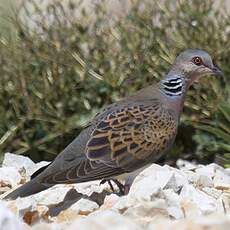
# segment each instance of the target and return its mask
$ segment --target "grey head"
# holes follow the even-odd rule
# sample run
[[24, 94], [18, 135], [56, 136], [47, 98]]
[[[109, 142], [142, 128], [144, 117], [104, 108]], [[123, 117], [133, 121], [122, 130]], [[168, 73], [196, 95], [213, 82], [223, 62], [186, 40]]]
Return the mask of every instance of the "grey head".
[[[160, 81], [160, 90], [162, 94], [167, 96], [169, 100], [175, 100], [179, 103], [181, 99], [183, 99], [190, 85], [201, 77], [205, 75], [214, 75], [223, 76], [222, 71], [218, 67], [214, 65], [211, 57], [206, 51], [195, 49], [187, 49], [179, 54], [175, 60], [175, 61], [166, 77]], [[221, 76], [221, 82], [223, 79]]]
[[168, 75], [170, 75], [175, 74], [185, 78], [185, 80], [188, 84], [189, 85], [202, 76], [207, 75], [216, 75], [223, 76], [223, 72], [216, 66], [213, 63], [211, 56], [205, 51], [197, 49], [186, 49], [186, 50], [180, 53], [176, 59], [171, 70], [170, 71]]

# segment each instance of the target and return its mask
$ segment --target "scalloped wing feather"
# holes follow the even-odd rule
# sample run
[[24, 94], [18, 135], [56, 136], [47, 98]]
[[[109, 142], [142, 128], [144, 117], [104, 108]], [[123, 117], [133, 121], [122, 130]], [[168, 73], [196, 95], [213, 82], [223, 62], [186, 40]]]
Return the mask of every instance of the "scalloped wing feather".
[[143, 104], [125, 107], [112, 112], [106, 115], [101, 121], [97, 123], [95, 130], [92, 133], [86, 148], [86, 154], [89, 159], [102, 161], [106, 164], [110, 164], [111, 162], [116, 163], [118, 167], [129, 169], [131, 165], [138, 161], [142, 162], [152, 154], [158, 154], [166, 148], [173, 140], [176, 134], [177, 124], [172, 114], [167, 110], [162, 107], [157, 100], [154, 104], [146, 105]]

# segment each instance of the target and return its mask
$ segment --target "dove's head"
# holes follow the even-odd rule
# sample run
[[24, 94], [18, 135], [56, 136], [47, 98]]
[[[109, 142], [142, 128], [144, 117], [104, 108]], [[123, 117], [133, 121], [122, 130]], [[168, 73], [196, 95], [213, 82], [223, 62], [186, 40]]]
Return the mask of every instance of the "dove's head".
[[175, 74], [175, 73], [185, 78], [185, 80], [188, 84], [189, 85], [196, 80], [202, 76], [207, 75], [216, 75], [223, 76], [223, 72], [215, 65], [213, 63], [212, 59], [208, 53], [202, 50], [194, 49], [188, 49], [179, 54], [179, 55], [176, 59], [173, 66], [171, 71], [170, 72]]

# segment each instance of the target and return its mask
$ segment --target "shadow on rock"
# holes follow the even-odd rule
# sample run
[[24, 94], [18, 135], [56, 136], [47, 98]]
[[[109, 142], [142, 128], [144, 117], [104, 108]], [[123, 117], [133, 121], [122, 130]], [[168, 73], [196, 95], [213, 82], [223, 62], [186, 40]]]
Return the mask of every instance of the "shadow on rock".
[[100, 206], [104, 203], [104, 199], [106, 195], [110, 194], [110, 192], [104, 190], [100, 193], [94, 192], [89, 196], [83, 194], [78, 192], [74, 189], [72, 187], [66, 194], [63, 201], [57, 204], [53, 205], [49, 207], [48, 215], [52, 217], [56, 216], [62, 211], [67, 209], [75, 203], [81, 199], [87, 199], [95, 202]]

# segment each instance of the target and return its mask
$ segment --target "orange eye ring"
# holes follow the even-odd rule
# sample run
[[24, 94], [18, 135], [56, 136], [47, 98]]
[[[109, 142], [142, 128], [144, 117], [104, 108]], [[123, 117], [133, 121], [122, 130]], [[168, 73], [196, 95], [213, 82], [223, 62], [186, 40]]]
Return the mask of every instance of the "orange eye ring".
[[201, 58], [199, 57], [194, 57], [193, 60], [192, 60], [194, 64], [198, 66], [202, 65], [202, 63], [203, 63]]

